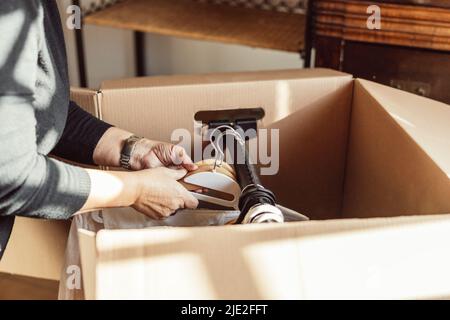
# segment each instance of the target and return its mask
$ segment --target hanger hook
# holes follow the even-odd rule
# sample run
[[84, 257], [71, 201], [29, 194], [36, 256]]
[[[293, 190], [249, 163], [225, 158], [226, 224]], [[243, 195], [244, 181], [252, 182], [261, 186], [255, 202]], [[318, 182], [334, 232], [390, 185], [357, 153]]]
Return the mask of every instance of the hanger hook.
[[[222, 149], [219, 144], [220, 140], [225, 136], [230, 135], [234, 136], [236, 140], [239, 144], [244, 145], [245, 143], [244, 139], [241, 136], [234, 128], [228, 125], [223, 125], [216, 127], [212, 132], [210, 136], [210, 142], [214, 149], [216, 153], [216, 156], [213, 170], [215, 170], [217, 166], [222, 166], [224, 155], [224, 153]], [[222, 129], [226, 129], [226, 130], [220, 133], [215, 141], [213, 141], [213, 139], [215, 132], [220, 130]]]

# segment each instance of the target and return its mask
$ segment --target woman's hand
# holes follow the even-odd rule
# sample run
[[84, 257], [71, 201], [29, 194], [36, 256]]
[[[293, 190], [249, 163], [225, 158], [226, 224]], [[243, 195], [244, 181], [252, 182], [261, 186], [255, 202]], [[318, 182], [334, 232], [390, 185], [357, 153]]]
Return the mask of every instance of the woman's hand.
[[177, 181], [185, 176], [187, 172], [184, 168], [176, 170], [165, 168], [156, 168], [152, 169], [142, 170], [134, 173], [139, 181], [138, 195], [132, 207], [138, 211], [154, 219], [162, 219], [168, 217], [179, 209], [188, 208], [196, 208], [198, 204], [198, 200]]
[[[189, 171], [197, 170], [197, 167], [182, 147], [168, 143], [158, 142], [143, 138], [137, 142], [132, 152], [130, 161], [131, 169], [135, 171], [146, 169], [162, 167], [168, 167], [183, 168]], [[100, 140], [95, 149], [93, 154], [94, 162], [98, 165], [113, 167], [120, 167], [120, 155], [124, 142], [133, 134], [129, 132], [118, 128], [113, 127], [108, 129]]]
[[183, 168], [189, 171], [197, 170], [197, 166], [192, 161], [186, 152], [185, 149], [180, 146], [168, 143], [152, 141], [144, 138], [137, 142], [132, 153], [130, 162], [132, 170], [138, 170], [161, 167], [178, 168]]
[[[177, 210], [184, 208], [197, 208], [198, 200], [177, 181], [185, 176], [188, 171], [197, 170], [196, 166], [183, 148], [172, 144], [152, 141], [148, 139], [141, 139], [136, 144], [131, 155], [130, 164], [133, 172], [115, 171], [104, 171], [88, 169], [91, 181], [91, 192], [87, 201], [81, 211], [91, 210], [97, 208], [118, 207], [131, 206], [142, 213], [152, 218], [161, 219], [169, 216]], [[100, 140], [94, 151], [94, 162], [99, 165], [116, 167], [120, 166], [120, 153], [124, 143], [132, 134], [124, 130], [113, 127], [108, 129]]]
[[198, 200], [177, 181], [183, 177], [188, 172], [184, 169], [175, 170], [166, 168], [154, 168], [134, 172], [114, 171], [107, 171], [87, 169], [91, 182], [91, 190], [87, 201], [80, 212], [103, 208], [116, 207], [124, 207], [131, 206], [140, 212], [152, 218], [161, 219], [169, 216], [177, 210], [185, 208], [196, 208], [198, 204]]

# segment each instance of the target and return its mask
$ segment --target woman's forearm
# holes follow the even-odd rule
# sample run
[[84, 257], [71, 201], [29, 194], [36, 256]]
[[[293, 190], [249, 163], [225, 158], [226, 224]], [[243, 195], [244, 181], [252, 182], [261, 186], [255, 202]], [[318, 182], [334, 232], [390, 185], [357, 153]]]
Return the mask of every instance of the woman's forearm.
[[[110, 127], [104, 134], [99, 141], [93, 153], [93, 159], [96, 165], [115, 167], [120, 167], [120, 155], [123, 147], [126, 140], [134, 134], [125, 130], [114, 127]], [[141, 163], [142, 158], [149, 153], [152, 148], [158, 144], [163, 145], [159, 142], [147, 139], [141, 139], [136, 145], [132, 154], [132, 157], [130, 161], [134, 170], [140, 170], [148, 167]], [[169, 146], [166, 150], [170, 150]]]
[[91, 183], [91, 188], [89, 196], [86, 202], [80, 211], [88, 211], [101, 208], [120, 207], [130, 206], [134, 204], [138, 196], [140, 188], [138, 183], [139, 181], [132, 172], [114, 171], [106, 171], [90, 169], [87, 169]]
[[125, 130], [114, 127], [110, 127], [104, 134], [99, 141], [94, 151], [93, 157], [94, 163], [101, 166], [120, 167], [120, 154], [125, 141], [133, 134]]
[[70, 100], [65, 127], [63, 132], [57, 144], [51, 152], [51, 154], [59, 158], [64, 159], [81, 164], [90, 165], [94, 165], [93, 157], [94, 151], [99, 141], [111, 127], [111, 125], [95, 117], [81, 108], [74, 102]]

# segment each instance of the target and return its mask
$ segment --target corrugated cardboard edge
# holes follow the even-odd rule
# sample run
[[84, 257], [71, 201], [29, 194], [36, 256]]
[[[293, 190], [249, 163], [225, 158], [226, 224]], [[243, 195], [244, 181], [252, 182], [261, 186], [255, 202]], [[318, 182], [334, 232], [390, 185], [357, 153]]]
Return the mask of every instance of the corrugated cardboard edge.
[[114, 90], [119, 89], [133, 89], [149, 87], [177, 86], [188, 85], [219, 84], [239, 82], [243, 82], [283, 80], [302, 78], [302, 79], [328, 77], [352, 76], [349, 74], [331, 69], [319, 68], [313, 69], [289, 69], [281, 70], [259, 71], [237, 72], [219, 73], [184, 75], [178, 75], [158, 76], [122, 79], [105, 81], [101, 84], [100, 91]]
[[97, 256], [96, 233], [87, 230], [79, 229], [78, 232], [80, 251], [81, 262], [83, 283], [85, 298], [89, 300], [94, 300], [96, 297], [96, 274]]
[[100, 112], [101, 96], [98, 91], [96, 91], [89, 89], [73, 87], [72, 86], [70, 94], [70, 99], [75, 102], [86, 111], [98, 118], [101, 116]]

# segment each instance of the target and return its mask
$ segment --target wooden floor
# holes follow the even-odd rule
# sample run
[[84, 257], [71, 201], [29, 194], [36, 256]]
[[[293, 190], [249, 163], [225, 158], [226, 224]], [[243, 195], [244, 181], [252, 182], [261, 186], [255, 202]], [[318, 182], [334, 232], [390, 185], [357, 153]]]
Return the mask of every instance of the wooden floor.
[[52, 300], [57, 299], [59, 282], [55, 281], [38, 279], [20, 276], [16, 276], [0, 273], [0, 300]]

